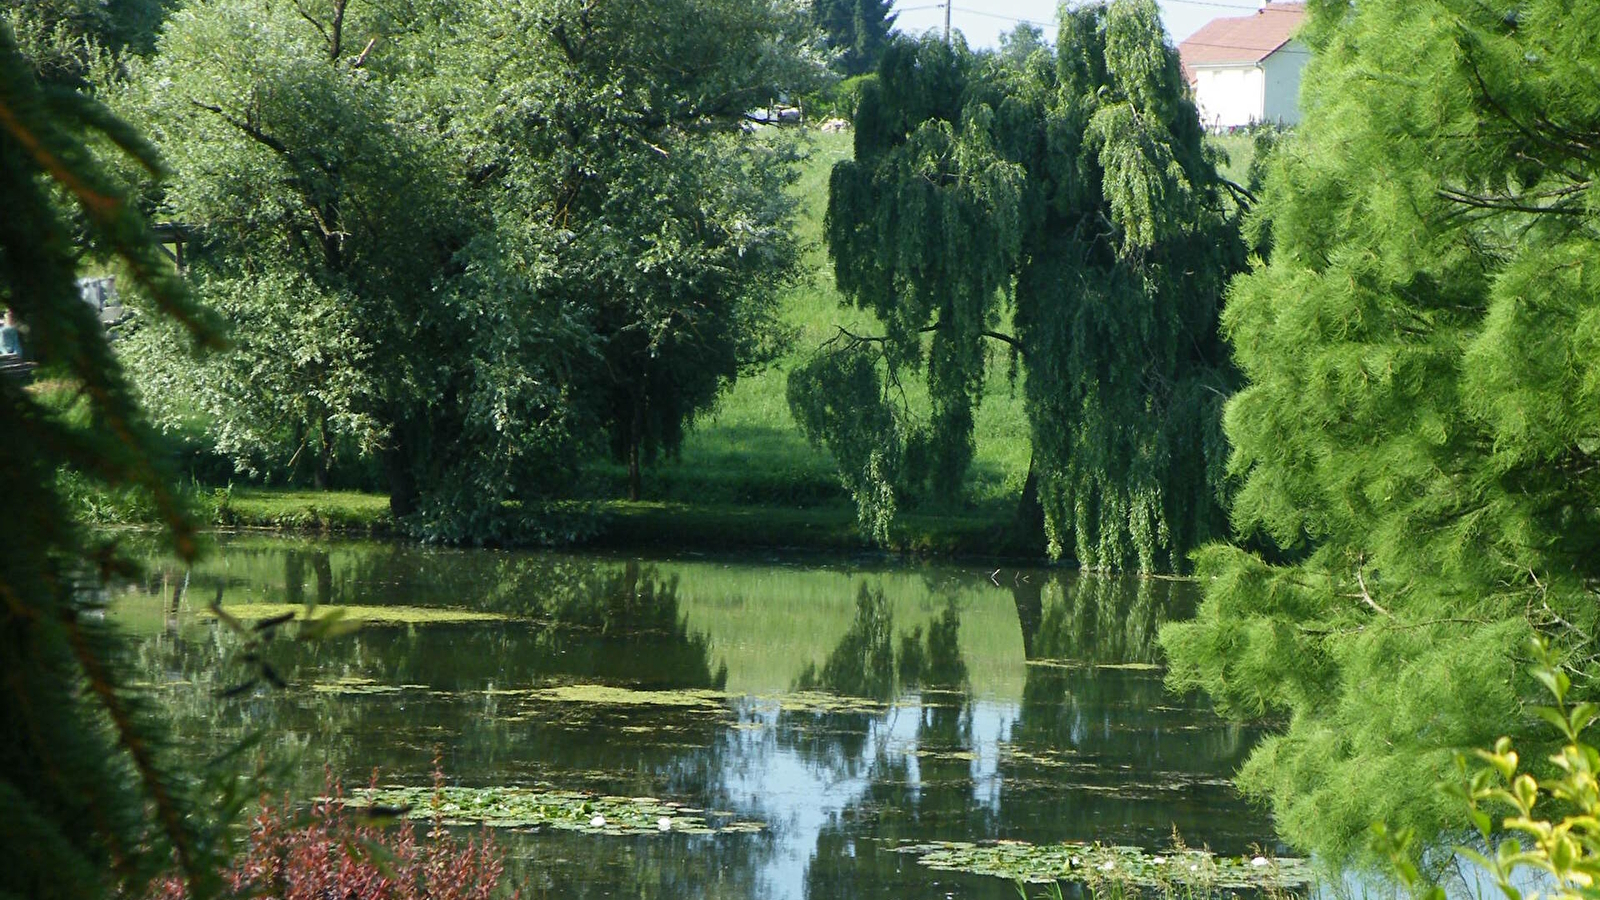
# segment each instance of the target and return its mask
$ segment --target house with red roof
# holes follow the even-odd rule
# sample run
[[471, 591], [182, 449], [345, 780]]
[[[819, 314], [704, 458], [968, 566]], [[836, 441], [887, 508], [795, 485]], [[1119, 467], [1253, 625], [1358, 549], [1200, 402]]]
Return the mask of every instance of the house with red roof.
[[1262, 123], [1295, 124], [1299, 119], [1298, 99], [1301, 73], [1310, 56], [1307, 48], [1293, 37], [1305, 17], [1305, 3], [1267, 2], [1253, 15], [1214, 19], [1178, 45], [1184, 72], [1192, 88], [1204, 126], [1217, 130]]

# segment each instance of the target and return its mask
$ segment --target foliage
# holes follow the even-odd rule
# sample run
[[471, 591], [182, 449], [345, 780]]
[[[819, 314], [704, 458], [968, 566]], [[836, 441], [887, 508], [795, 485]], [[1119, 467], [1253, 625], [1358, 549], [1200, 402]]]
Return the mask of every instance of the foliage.
[[57, 470], [111, 490], [134, 488], [145, 493], [173, 550], [184, 560], [196, 555], [193, 528], [155, 456], [153, 439], [93, 312], [79, 298], [75, 282], [78, 250], [66, 211], [79, 214], [93, 250], [118, 258], [150, 298], [152, 311], [181, 322], [192, 339], [212, 342], [212, 332], [159, 255], [147, 226], [91, 149], [94, 142], [159, 174], [156, 153], [135, 131], [77, 91], [39, 82], [6, 21], [0, 18], [0, 191], [6, 206], [0, 221], [0, 304], [16, 315], [41, 366], [39, 376], [74, 387], [76, 404], [47, 403], [16, 378], [0, 378], [0, 490], [9, 507], [0, 524], [0, 794], [7, 814], [0, 821], [0, 844], [9, 849], [0, 877], [0, 895], [47, 898], [113, 897], [139, 891], [154, 874], [175, 861], [194, 896], [210, 896], [217, 886], [213, 870], [224, 835], [217, 825], [235, 806], [226, 796], [214, 807], [195, 804], [196, 786], [174, 763], [146, 697], [128, 688], [120, 648], [90, 588], [126, 566], [114, 549], [85, 535], [58, 493]]
[[1007, 32], [1003, 32], [999, 37], [999, 57], [1009, 64], [1021, 68], [1026, 67], [1033, 54], [1038, 51], [1049, 51], [1049, 44], [1044, 29], [1031, 23], [1022, 22]]
[[[265, 799], [252, 823], [245, 850], [225, 875], [235, 896], [270, 896], [284, 900], [320, 900], [331, 897], [358, 897], [367, 900], [490, 900], [504, 871], [501, 856], [490, 833], [461, 842], [441, 826], [443, 786], [423, 792], [422, 800], [433, 804], [424, 815], [435, 823], [424, 841], [409, 820], [390, 830], [379, 820], [351, 811], [363, 804], [347, 801], [336, 781], [301, 821], [287, 797], [276, 806]], [[178, 881], [165, 881], [148, 900], [182, 900], [191, 896]]]
[[282, 4], [199, 2], [177, 13], [127, 99], [172, 159], [179, 175], [162, 196], [163, 210], [196, 233], [190, 273], [203, 297], [233, 325], [234, 347], [202, 364], [174, 351], [171, 331], [148, 326], [130, 342], [144, 388], [173, 425], [196, 408], [212, 421], [218, 446], [247, 470], [286, 475], [302, 460], [308, 460], [318, 486], [327, 487], [329, 467], [341, 451], [383, 457], [393, 513], [429, 536], [453, 540], [502, 538], [509, 504], [539, 498], [562, 477], [573, 457], [565, 372], [584, 351], [580, 327], [535, 293], [515, 257], [517, 243], [498, 241], [486, 212], [462, 199], [461, 176], [435, 132], [418, 119], [407, 42], [424, 40], [427, 17], [354, 0], [304, 15]]
[[[1226, 408], [1232, 474], [1241, 481], [1232, 515], [1243, 546], [1208, 548], [1199, 559], [1207, 595], [1196, 622], [1163, 631], [1175, 688], [1204, 688], [1220, 706], [1242, 716], [1288, 716], [1287, 731], [1260, 744], [1240, 776], [1246, 791], [1270, 800], [1286, 837], [1337, 862], [1361, 851], [1368, 822], [1379, 818], [1428, 842], [1455, 816], [1427, 787], [1448, 771], [1452, 749], [1482, 745], [1519, 727], [1514, 661], [1533, 633], [1566, 651], [1574, 674], [1593, 671], [1597, 604], [1600, 471], [1593, 466], [1600, 301], [1596, 144], [1600, 115], [1592, 102], [1592, 71], [1600, 57], [1600, 5], [1428, 1], [1404, 6], [1332, 3], [1316, 6], [1307, 32], [1315, 54], [1305, 76], [1305, 120], [1272, 154], [1258, 221], [1270, 226], [1271, 256], [1232, 285], [1224, 324], [1248, 384]], [[1583, 676], [1573, 699], [1588, 699], [1593, 678]]]
[[685, 428], [737, 378], [770, 360], [786, 339], [775, 306], [778, 286], [797, 263], [797, 249], [790, 233], [793, 202], [785, 190], [795, 158], [785, 137], [744, 133], [744, 115], [788, 91], [805, 89], [816, 71], [802, 52], [793, 8], [776, 0], [686, 0], [593, 4], [564, 1], [501, 5], [463, 26], [457, 65], [447, 76], [467, 96], [460, 122], [482, 188], [508, 232], [526, 236], [540, 293], [574, 311], [597, 340], [598, 354], [574, 376], [581, 392], [574, 402], [605, 425], [614, 455], [630, 465], [630, 496], [639, 497], [641, 465], [680, 446]]
[[[1507, 900], [1575, 900], [1592, 896], [1600, 870], [1600, 752], [1582, 737], [1600, 710], [1593, 702], [1568, 703], [1572, 681], [1547, 645], [1537, 640], [1532, 644], [1535, 661], [1531, 671], [1554, 698], [1553, 706], [1533, 706], [1533, 712], [1550, 725], [1564, 743], [1550, 759], [1551, 773], [1542, 780], [1525, 768], [1509, 737], [1498, 738], [1492, 751], [1474, 750], [1482, 765], [1469, 775], [1466, 755], [1456, 755], [1460, 780], [1441, 785], [1464, 809], [1483, 844], [1493, 848], [1492, 856], [1461, 846], [1454, 851], [1479, 866]], [[1415, 835], [1409, 829], [1394, 833], [1381, 823], [1374, 824], [1374, 843], [1389, 859], [1400, 880], [1418, 899], [1445, 900], [1445, 890], [1424, 877], [1415, 860]], [[1506, 812], [1497, 825], [1492, 812]], [[1529, 874], [1535, 889], [1528, 893]]]
[[827, 86], [804, 101], [804, 113], [809, 122], [820, 122], [835, 118], [847, 121], [853, 120], [865, 83], [877, 77], [870, 71], [865, 74], [842, 79]]
[[[1181, 568], [1186, 550], [1222, 531], [1223, 455], [1219, 407], [1233, 379], [1215, 328], [1221, 285], [1244, 261], [1238, 232], [1153, 3], [1125, 1], [1075, 10], [1065, 18], [1054, 58], [1042, 47], [1021, 67], [929, 40], [893, 46], [863, 94], [856, 122], [856, 158], [835, 167], [826, 234], [840, 291], [883, 321], [886, 335], [845, 334], [802, 373], [791, 394], [797, 422], [833, 453], [870, 529], [879, 533], [894, 513], [893, 496], [959, 492], [973, 455], [973, 423], [991, 340], [1003, 346], [1023, 372], [1039, 491], [1052, 554], [1071, 552], [1087, 567]], [[913, 421], [900, 388], [903, 373], [924, 370], [933, 409], [927, 423]], [[819, 386], [838, 386], [859, 404], [876, 391], [873, 414], [840, 430], [828, 408], [839, 396]], [[997, 330], [1010, 317], [1015, 336]]]
[[830, 65], [848, 78], [872, 72], [892, 38], [894, 24], [897, 14], [892, 11], [894, 0], [812, 0], [812, 20], [822, 37], [827, 50], [834, 54]]
[[126, 54], [147, 54], [152, 50], [157, 32], [177, 0], [0, 0], [0, 20], [9, 21], [20, 49], [43, 82], [81, 89]]

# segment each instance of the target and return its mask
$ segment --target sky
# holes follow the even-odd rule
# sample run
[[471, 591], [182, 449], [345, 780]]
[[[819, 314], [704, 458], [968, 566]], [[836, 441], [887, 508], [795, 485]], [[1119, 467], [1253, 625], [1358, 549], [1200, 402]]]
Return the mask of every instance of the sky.
[[[968, 45], [974, 48], [997, 48], [999, 35], [1014, 28], [1019, 21], [1027, 21], [1044, 28], [1051, 41], [1055, 39], [1057, 0], [954, 0], [951, 11], [952, 27], [965, 35]], [[1157, 0], [1165, 26], [1174, 43], [1183, 40], [1213, 18], [1248, 15], [1260, 7], [1258, 0]], [[908, 34], [919, 34], [931, 28], [943, 31], [944, 5], [936, 0], [896, 0], [895, 9], [899, 14], [895, 27]]]

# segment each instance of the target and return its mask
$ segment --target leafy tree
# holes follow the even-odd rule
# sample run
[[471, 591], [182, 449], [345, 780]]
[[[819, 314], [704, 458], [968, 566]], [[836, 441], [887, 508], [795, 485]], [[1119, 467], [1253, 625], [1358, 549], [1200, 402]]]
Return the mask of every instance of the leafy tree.
[[151, 436], [94, 314], [78, 297], [75, 241], [63, 205], [82, 214], [95, 250], [120, 258], [160, 312], [181, 321], [192, 335], [208, 340], [212, 334], [160, 256], [146, 225], [91, 150], [90, 141], [113, 146], [155, 172], [160, 169], [151, 147], [103, 108], [73, 91], [40, 83], [5, 21], [0, 20], [0, 196], [7, 198], [0, 222], [0, 303], [26, 327], [44, 377], [67, 386], [75, 400], [64, 410], [11, 376], [0, 378], [0, 489], [9, 509], [0, 524], [0, 686], [0, 839], [7, 865], [0, 868], [0, 895], [45, 898], [121, 897], [139, 893], [152, 877], [176, 860], [195, 897], [214, 894], [222, 845], [211, 812], [193, 803], [194, 788], [162, 742], [157, 715], [124, 678], [119, 644], [98, 610], [92, 585], [123, 565], [114, 549], [82, 531], [55, 488], [58, 466], [105, 486], [139, 488], [149, 495], [175, 552], [189, 560], [196, 550], [192, 526], [159, 467]]
[[494, 538], [505, 502], [537, 499], [570, 458], [561, 367], [582, 348], [578, 328], [538, 298], [494, 234], [487, 214], [461, 199], [461, 174], [413, 101], [407, 41], [420, 41], [428, 23], [420, 11], [349, 0], [294, 5], [204, 0], [177, 13], [127, 101], [142, 116], [178, 171], [162, 198], [163, 210], [196, 231], [191, 274], [202, 297], [233, 325], [234, 347], [210, 362], [197, 363], [171, 351], [172, 333], [149, 328], [132, 350], [147, 391], [174, 421], [195, 406], [214, 422], [219, 449], [238, 458], [241, 467], [283, 474], [296, 460], [309, 459], [317, 486], [327, 486], [329, 466], [341, 446], [382, 458], [395, 514], [423, 513], [422, 527], [442, 538]]
[[744, 116], [790, 87], [805, 87], [815, 70], [801, 52], [794, 11], [782, 3], [739, 0], [595, 3], [517, 2], [487, 10], [464, 30], [459, 58], [468, 69], [449, 76], [472, 91], [459, 127], [477, 136], [467, 152], [504, 228], [525, 237], [538, 264], [535, 277], [541, 293], [578, 315], [596, 337], [599, 352], [592, 365], [576, 374], [579, 405], [604, 425], [616, 457], [628, 463], [630, 496], [640, 496], [642, 466], [659, 452], [675, 452], [686, 428], [740, 374], [770, 358], [786, 337], [777, 317], [776, 290], [797, 262], [797, 249], [789, 231], [793, 203], [783, 189], [792, 176], [793, 154], [784, 137], [743, 133]]
[[[1179, 568], [1188, 549], [1222, 530], [1223, 450], [1218, 410], [1233, 378], [1215, 326], [1222, 284], [1244, 261], [1238, 229], [1153, 2], [1123, 1], [1071, 11], [1063, 19], [1056, 58], [1037, 52], [1020, 68], [930, 40], [895, 44], [864, 91], [856, 122], [856, 155], [833, 171], [826, 234], [841, 291], [884, 323], [884, 336], [844, 335], [791, 383], [790, 401], [803, 428], [831, 449], [872, 533], [884, 534], [898, 493], [957, 493], [973, 454], [972, 411], [979, 402], [990, 340], [1005, 348], [1022, 369], [1034, 448], [1030, 490], [1036, 487], [1053, 555], [1071, 551], [1085, 567]], [[898, 399], [903, 372], [925, 369], [933, 411], [919, 424]], [[869, 411], [838, 428], [843, 398]], [[999, 331], [1009, 317], [1016, 333]]]
[[1449, 768], [1452, 749], [1480, 746], [1521, 729], [1516, 663], [1531, 634], [1543, 635], [1567, 657], [1575, 701], [1593, 697], [1600, 574], [1600, 471], [1594, 466], [1600, 324], [1600, 207], [1593, 186], [1600, 171], [1600, 110], [1593, 102], [1593, 72], [1600, 59], [1600, 5], [1587, 3], [1428, 1], [1410, 5], [1326, 3], [1313, 7], [1302, 126], [1273, 153], [1258, 220], [1271, 226], [1271, 256], [1232, 286], [1224, 324], [1248, 384], [1226, 408], [1232, 472], [1241, 482], [1232, 516], [1244, 546], [1209, 547], [1200, 558], [1207, 596], [1196, 621], [1163, 630], [1176, 688], [1200, 687], [1234, 714], [1288, 716], [1287, 730], [1259, 746], [1239, 777], [1245, 790], [1270, 800], [1286, 837], [1338, 860], [1360, 851], [1368, 823], [1379, 818], [1428, 842], [1455, 817], [1431, 787]]
[[156, 33], [177, 0], [0, 0], [0, 19], [9, 20], [22, 53], [30, 59], [37, 75], [47, 82], [76, 87], [84, 87], [97, 66], [129, 53], [146, 54], [153, 49]]
[[1028, 23], [1020, 23], [1010, 30], [999, 35], [999, 57], [1013, 65], [1024, 66], [1035, 51], [1048, 49], [1048, 41], [1042, 27]]
[[814, 0], [812, 11], [813, 22], [823, 38], [828, 50], [836, 54], [831, 65], [847, 78], [872, 72], [890, 41], [897, 15], [893, 11], [893, 0]]

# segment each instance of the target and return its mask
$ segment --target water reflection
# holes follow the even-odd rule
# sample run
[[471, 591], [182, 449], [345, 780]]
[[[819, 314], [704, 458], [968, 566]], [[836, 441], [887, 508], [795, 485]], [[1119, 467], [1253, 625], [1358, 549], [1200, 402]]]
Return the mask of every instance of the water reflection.
[[[1222, 722], [1193, 700], [1164, 693], [1154, 637], [1161, 622], [1190, 612], [1193, 586], [1182, 582], [1078, 577], [1048, 570], [994, 573], [939, 566], [793, 565], [434, 550], [398, 545], [238, 539], [191, 573], [152, 565], [144, 580], [123, 590], [111, 615], [140, 636], [140, 662], [195, 747], [216, 749], [257, 727], [275, 752], [297, 754], [302, 793], [320, 786], [322, 764], [357, 782], [379, 766], [393, 782], [422, 782], [437, 746], [451, 778], [468, 785], [549, 783], [631, 796], [661, 796], [767, 823], [761, 835], [608, 838], [566, 834], [520, 834], [511, 841], [528, 894], [768, 897], [887, 896], [1015, 896], [1009, 884], [924, 871], [893, 848], [902, 840], [1101, 840], [1161, 847], [1176, 826], [1189, 843], [1237, 853], [1270, 837], [1270, 824], [1225, 785], [1256, 735]], [[276, 641], [268, 654], [293, 685], [224, 703], [215, 695], [229, 683], [238, 641], [202, 613], [216, 594], [242, 614], [282, 602], [337, 607], [465, 608], [507, 615], [506, 621], [373, 625], [331, 642]]]

